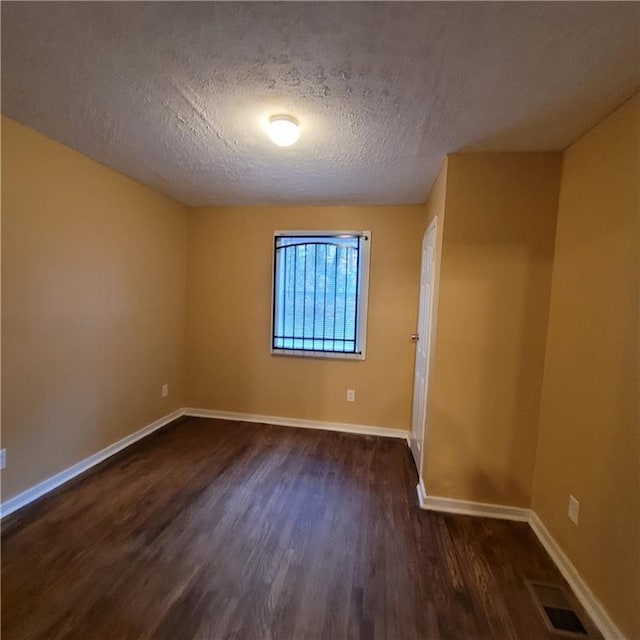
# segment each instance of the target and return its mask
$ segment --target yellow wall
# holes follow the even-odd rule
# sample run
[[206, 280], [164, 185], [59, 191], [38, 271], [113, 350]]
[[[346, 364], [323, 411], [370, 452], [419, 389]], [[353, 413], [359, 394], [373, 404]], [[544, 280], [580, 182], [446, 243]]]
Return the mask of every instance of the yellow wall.
[[[7, 448], [7, 467], [2, 473], [2, 500], [9, 498], [183, 405], [186, 208], [39, 134], [2, 117], [2, 446]], [[170, 397], [161, 399], [161, 384], [170, 384]]]
[[426, 488], [428, 495], [526, 507], [530, 505], [537, 437], [539, 401], [541, 388], [560, 171], [560, 153], [507, 153], [503, 154], [453, 154], [448, 159], [443, 243], [440, 275], [435, 360], [430, 383], [427, 433]]
[[[409, 429], [415, 346], [407, 337], [415, 330], [421, 237], [434, 215], [439, 215], [438, 284], [423, 473], [428, 495], [527, 507], [532, 506], [627, 636], [640, 638], [640, 425], [639, 262], [640, 99], [637, 95], [563, 154], [552, 153], [454, 154], [448, 158], [425, 206], [365, 207], [209, 207], [190, 210], [6, 118], [2, 118], [2, 381], [2, 446], [8, 449], [8, 467], [2, 474], [3, 501], [181, 406]], [[274, 229], [372, 229], [367, 360], [357, 361], [281, 357], [269, 355], [272, 242]], [[580, 525], [576, 528], [565, 516], [569, 492], [581, 501]], [[346, 388], [356, 389], [356, 403], [346, 403]], [[159, 397], [164, 382], [172, 386], [169, 399]]]
[[[419, 260], [424, 218], [424, 206], [388, 207], [217, 207], [192, 209], [189, 214], [188, 249], [188, 309], [187, 354], [188, 404], [193, 407], [293, 418], [362, 424], [402, 429], [409, 429], [415, 348], [409, 337], [416, 327]], [[353, 361], [270, 356], [271, 286], [273, 231], [288, 229], [370, 229], [372, 234], [366, 361]], [[346, 403], [346, 388], [356, 389], [356, 403]]]
[[[533, 508], [628, 638], [640, 638], [640, 522], [639, 307], [640, 133], [640, 96], [636, 96], [568, 149], [564, 157], [558, 220], [533, 504]], [[580, 502], [579, 527], [567, 518], [568, 495], [573, 494]]]

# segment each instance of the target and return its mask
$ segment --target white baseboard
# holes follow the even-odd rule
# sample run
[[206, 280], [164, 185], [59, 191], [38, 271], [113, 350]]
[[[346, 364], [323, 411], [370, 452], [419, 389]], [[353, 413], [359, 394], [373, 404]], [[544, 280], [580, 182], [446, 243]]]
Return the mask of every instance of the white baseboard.
[[611, 619], [602, 604], [593, 593], [570, 560], [561, 548], [535, 512], [532, 511], [529, 521], [530, 526], [549, 555], [552, 559], [582, 605], [602, 634], [605, 640], [624, 640], [624, 636]]
[[525, 508], [510, 506], [476, 502], [425, 495], [423, 485], [421, 489], [423, 496], [419, 495], [421, 507], [428, 510], [465, 515], [479, 516], [525, 522], [529, 521], [530, 510]]
[[374, 426], [340, 423], [335, 423], [269, 416], [200, 409], [188, 408], [181, 408], [159, 419], [111, 445], [0, 504], [0, 519], [5, 517], [36, 500], [108, 458], [178, 418], [186, 415], [190, 416], [272, 424], [277, 425], [346, 432], [350, 433], [408, 439], [409, 431]]
[[571, 588], [577, 598], [606, 640], [625, 640], [625, 637], [608, 615], [602, 604], [593, 593], [572, 563], [555, 540], [534, 511], [524, 508], [459, 500], [426, 495], [424, 484], [421, 477], [416, 488], [420, 507], [429, 510], [451, 513], [528, 522], [531, 528]]
[[343, 432], [364, 435], [369, 435], [403, 439], [408, 440], [410, 433], [405, 430], [384, 427], [346, 423], [329, 422], [264, 415], [250, 414], [206, 409], [190, 408], [184, 408], [184, 414], [188, 416], [268, 424], [282, 426]]
[[[0, 518], [7, 516], [41, 497], [122, 450], [182, 416], [202, 417], [352, 433], [405, 439], [409, 442], [410, 433], [404, 430], [346, 423], [337, 423], [192, 408], [185, 408], [174, 411], [137, 431], [6, 501], [0, 505]], [[604, 608], [534, 511], [524, 508], [460, 500], [426, 495], [423, 479], [421, 477], [416, 488], [420, 507], [427, 510], [528, 522], [543, 546], [552, 559], [582, 605], [606, 640], [625, 640], [624, 636], [611, 619]]]
[[0, 505], [0, 518], [7, 516], [41, 497], [122, 450], [185, 414], [183, 409], [178, 409], [105, 448], [19, 494], [7, 500]]
[[416, 487], [418, 498], [419, 506], [423, 509], [427, 509], [426, 504], [426, 498], [427, 498], [425, 489], [422, 477], [420, 477], [418, 485]]

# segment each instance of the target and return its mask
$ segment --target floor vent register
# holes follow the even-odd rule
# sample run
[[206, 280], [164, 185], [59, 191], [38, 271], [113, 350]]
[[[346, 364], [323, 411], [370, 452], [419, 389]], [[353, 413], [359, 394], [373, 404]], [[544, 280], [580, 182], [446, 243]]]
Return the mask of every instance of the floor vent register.
[[531, 581], [527, 581], [527, 584], [545, 625], [549, 631], [565, 637], [582, 638], [588, 638], [588, 632], [580, 619], [564, 589], [557, 585]]

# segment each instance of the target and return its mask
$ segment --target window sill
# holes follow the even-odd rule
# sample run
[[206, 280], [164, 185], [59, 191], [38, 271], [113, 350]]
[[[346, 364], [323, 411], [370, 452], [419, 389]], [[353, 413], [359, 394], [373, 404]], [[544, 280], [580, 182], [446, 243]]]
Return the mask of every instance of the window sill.
[[278, 356], [288, 356], [308, 358], [321, 359], [352, 360], [357, 360], [361, 361], [365, 360], [365, 354], [363, 353], [326, 352], [306, 350], [276, 349], [271, 348], [271, 355]]

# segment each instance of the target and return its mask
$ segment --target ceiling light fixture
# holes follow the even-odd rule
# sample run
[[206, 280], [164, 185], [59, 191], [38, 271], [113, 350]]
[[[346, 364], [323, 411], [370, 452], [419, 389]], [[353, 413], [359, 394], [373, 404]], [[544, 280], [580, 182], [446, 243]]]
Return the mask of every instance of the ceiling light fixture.
[[270, 117], [267, 131], [270, 139], [275, 144], [282, 147], [287, 147], [293, 145], [298, 139], [300, 134], [299, 129], [299, 124], [297, 120], [291, 116], [285, 115], [275, 115]]

